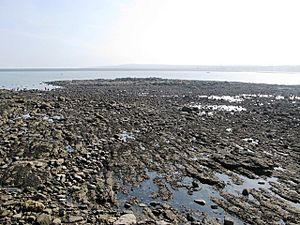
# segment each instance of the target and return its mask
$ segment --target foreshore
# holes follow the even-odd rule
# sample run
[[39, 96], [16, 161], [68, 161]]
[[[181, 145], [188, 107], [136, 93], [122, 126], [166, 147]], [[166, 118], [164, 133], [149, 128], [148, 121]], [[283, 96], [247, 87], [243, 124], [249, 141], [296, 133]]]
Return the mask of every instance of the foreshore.
[[300, 224], [300, 86], [292, 86], [204, 81], [167, 80], [154, 78], [144, 79], [125, 78], [111, 80], [59, 81], [50, 84], [63, 87], [49, 91], [20, 91], [0, 90], [0, 224], [117, 224], [209, 224], [213, 225], [250, 224]]

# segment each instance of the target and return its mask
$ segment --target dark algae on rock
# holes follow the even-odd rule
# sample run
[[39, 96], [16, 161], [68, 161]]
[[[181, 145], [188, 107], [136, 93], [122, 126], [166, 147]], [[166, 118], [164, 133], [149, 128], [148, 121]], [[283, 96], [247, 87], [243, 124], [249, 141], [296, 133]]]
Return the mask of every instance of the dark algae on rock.
[[46, 92], [30, 90], [18, 91], [0, 90], [0, 224], [110, 224], [114, 225], [129, 224], [208, 224], [213, 225], [222, 224], [300, 224], [300, 87], [258, 84], [200, 81], [168, 80], [154, 78], [144, 79], [125, 78], [112, 80], [63, 81], [51, 83], [63, 87]]

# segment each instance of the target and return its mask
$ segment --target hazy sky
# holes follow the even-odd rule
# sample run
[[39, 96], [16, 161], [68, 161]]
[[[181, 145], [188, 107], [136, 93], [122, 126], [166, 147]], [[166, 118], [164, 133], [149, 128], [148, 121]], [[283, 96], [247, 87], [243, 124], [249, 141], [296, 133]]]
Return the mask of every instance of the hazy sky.
[[293, 64], [300, 64], [300, 31], [299, 27], [300, 19], [300, 0], [294, 0], [50, 0], [0, 0], [0, 67], [79, 67], [138, 63], [145, 64], [195, 64], [199, 65], [256, 64], [272, 65]]

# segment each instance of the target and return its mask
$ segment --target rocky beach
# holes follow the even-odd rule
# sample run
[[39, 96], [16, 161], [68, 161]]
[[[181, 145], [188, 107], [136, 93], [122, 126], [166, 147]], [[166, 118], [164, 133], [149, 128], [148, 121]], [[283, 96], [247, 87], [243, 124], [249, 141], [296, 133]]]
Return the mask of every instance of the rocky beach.
[[35, 224], [39, 225], [78, 224], [132, 225], [137, 224], [165, 225], [170, 224], [239, 225], [244, 224], [300, 225], [300, 86], [273, 85], [227, 82], [173, 80], [153, 78], [143, 79], [123, 78], [110, 80], [57, 81], [50, 84], [62, 87], [48, 91], [26, 90], [22, 91], [0, 90], [0, 224]]

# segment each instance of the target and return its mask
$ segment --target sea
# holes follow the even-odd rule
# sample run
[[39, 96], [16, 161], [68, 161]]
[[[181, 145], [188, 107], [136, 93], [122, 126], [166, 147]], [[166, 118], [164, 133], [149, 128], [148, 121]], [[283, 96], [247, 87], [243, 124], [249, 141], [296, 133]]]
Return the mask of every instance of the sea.
[[0, 73], [0, 89], [13, 89], [17, 90], [30, 89], [48, 90], [56, 87], [44, 83], [48, 81], [71, 80], [109, 79], [122, 78], [146, 78], [153, 77], [171, 79], [196, 80], [215, 81], [241, 82], [252, 83], [278, 84], [283, 85], [300, 85], [300, 73], [265, 72], [239, 72], [193, 71], [160, 71], [142, 70], [138, 71], [116, 70], [117, 71], [111, 70], [106, 71], [102, 70], [77, 70], [73, 71], [61, 70], [35, 70], [31, 71], [27, 70], [21, 71], [23, 70], [2, 70]]

